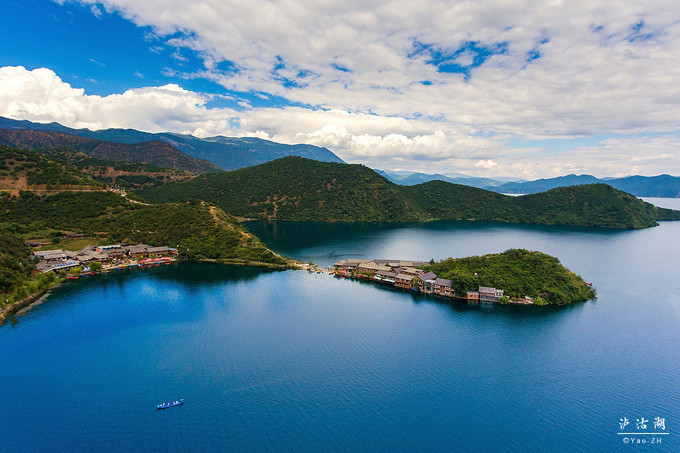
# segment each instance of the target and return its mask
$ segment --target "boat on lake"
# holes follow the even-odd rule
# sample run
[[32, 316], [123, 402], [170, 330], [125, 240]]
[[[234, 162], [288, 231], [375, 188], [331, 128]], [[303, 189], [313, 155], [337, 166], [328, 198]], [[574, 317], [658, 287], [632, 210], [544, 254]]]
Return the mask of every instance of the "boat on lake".
[[171, 407], [183, 405], [183, 399], [178, 400], [180, 401], [174, 401], [170, 403], [162, 403], [158, 405], [157, 406], [157, 410], [164, 409]]

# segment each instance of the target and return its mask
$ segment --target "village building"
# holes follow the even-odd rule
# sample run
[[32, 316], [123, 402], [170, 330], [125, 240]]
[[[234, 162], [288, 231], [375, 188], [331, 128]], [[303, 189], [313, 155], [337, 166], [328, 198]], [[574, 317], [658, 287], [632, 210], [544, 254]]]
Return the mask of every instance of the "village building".
[[430, 294], [434, 292], [434, 285], [437, 278], [437, 275], [432, 272], [427, 272], [419, 276], [419, 290], [426, 294]]
[[346, 265], [348, 269], [357, 269], [360, 264], [363, 263], [370, 261], [371, 260], [361, 259], [348, 259]]
[[420, 269], [413, 267], [405, 266], [400, 267], [392, 268], [394, 272], [401, 273], [414, 276], [419, 276], [424, 273], [424, 271]]
[[375, 280], [383, 283], [390, 284], [394, 285], [396, 280], [395, 280], [397, 276], [397, 273], [389, 271], [380, 271], [375, 274], [374, 279]]
[[419, 267], [427, 263], [423, 261], [401, 260], [381, 259], [375, 259], [374, 262], [378, 264], [382, 264], [393, 268], [402, 267]]
[[479, 302], [479, 300], [480, 296], [478, 291], [468, 291], [466, 294], [466, 299], [469, 301]]
[[125, 247], [124, 254], [132, 258], [143, 257], [148, 257], [148, 245], [144, 244], [139, 244], [137, 245]]
[[357, 266], [357, 271], [363, 273], [371, 275], [378, 272], [389, 271], [393, 271], [390, 267], [384, 265], [378, 264], [372, 261], [367, 262], [363, 262]]
[[50, 250], [36, 251], [32, 254], [37, 257], [41, 260], [48, 261], [54, 261], [63, 260], [67, 259], [66, 253], [60, 249]]
[[119, 244], [115, 244], [111, 245], [98, 246], [96, 249], [97, 252], [104, 252], [108, 254], [112, 258], [117, 258], [123, 256], [124, 252], [123, 247]]
[[401, 273], [396, 275], [395, 280], [394, 286], [399, 288], [406, 289], [410, 289], [412, 285], [413, 280], [416, 276]]
[[160, 256], [175, 255], [177, 254], [177, 248], [172, 248], [165, 246], [159, 246], [157, 247], [147, 247], [148, 257]]
[[337, 270], [341, 270], [339, 269], [346, 270], [347, 266], [347, 262], [346, 260], [342, 260], [333, 264], [333, 267]]
[[434, 283], [434, 293], [440, 295], [448, 297], [452, 297], [454, 294], [452, 287], [452, 281], [448, 279], [441, 278], [437, 278]]
[[70, 261], [66, 261], [51, 265], [48, 269], [44, 270], [43, 273], [51, 271], [58, 271], [60, 270], [73, 268], [78, 266], [81, 264], [77, 261], [73, 260], [68, 260]]
[[486, 302], [497, 302], [504, 294], [504, 290], [491, 287], [479, 287], [478, 291], [479, 293], [479, 300]]
[[41, 260], [36, 266], [36, 270], [40, 272], [58, 271], [64, 269], [85, 265], [94, 262], [102, 262], [112, 261], [116, 263], [120, 261], [132, 258], [153, 257], [164, 257], [177, 255], [177, 249], [165, 246], [155, 247], [150, 247], [144, 244], [139, 244], [135, 246], [124, 246], [117, 244], [116, 245], [98, 246], [89, 245], [77, 252], [69, 251], [57, 250], [35, 251], [33, 255]]

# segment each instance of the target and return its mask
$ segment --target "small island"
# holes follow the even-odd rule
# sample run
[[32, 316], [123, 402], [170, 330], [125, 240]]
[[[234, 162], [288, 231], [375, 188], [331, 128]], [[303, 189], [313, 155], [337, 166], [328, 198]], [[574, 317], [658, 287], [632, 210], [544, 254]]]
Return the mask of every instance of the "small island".
[[465, 300], [471, 303], [486, 302], [503, 304], [562, 305], [590, 300], [596, 297], [596, 292], [590, 283], [584, 281], [581, 277], [562, 266], [557, 258], [540, 252], [521, 249], [511, 249], [501, 253], [455, 259], [451, 258], [438, 262], [375, 259], [371, 260], [353, 259], [343, 260], [334, 264], [332, 273], [339, 277], [359, 278], [390, 286], [399, 289], [448, 298]]

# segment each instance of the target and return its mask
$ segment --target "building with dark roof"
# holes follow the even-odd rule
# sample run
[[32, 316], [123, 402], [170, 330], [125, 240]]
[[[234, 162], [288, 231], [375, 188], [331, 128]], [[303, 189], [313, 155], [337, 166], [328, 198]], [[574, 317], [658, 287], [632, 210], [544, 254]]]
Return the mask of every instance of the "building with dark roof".
[[504, 290], [491, 287], [479, 287], [478, 291], [479, 293], [479, 300], [487, 302], [497, 302], [504, 294]]
[[454, 294], [452, 287], [452, 281], [448, 279], [441, 278], [437, 277], [434, 283], [434, 293], [444, 296], [449, 297], [453, 296]]

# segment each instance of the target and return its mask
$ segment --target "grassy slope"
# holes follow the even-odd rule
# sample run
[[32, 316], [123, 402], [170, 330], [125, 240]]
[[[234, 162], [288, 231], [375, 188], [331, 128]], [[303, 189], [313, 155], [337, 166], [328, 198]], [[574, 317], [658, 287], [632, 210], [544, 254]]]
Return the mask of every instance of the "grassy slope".
[[317, 162], [297, 157], [288, 157], [256, 166], [225, 173], [203, 175], [190, 181], [143, 191], [141, 195], [152, 202], [203, 200], [213, 203], [233, 214], [245, 217], [287, 220], [407, 222], [434, 219], [462, 219], [528, 223], [621, 228], [642, 228], [656, 225], [656, 220], [680, 220], [680, 212], [660, 209], [603, 184], [566, 187], [524, 197], [511, 197], [481, 189], [437, 181], [407, 187], [396, 185], [364, 166]]

